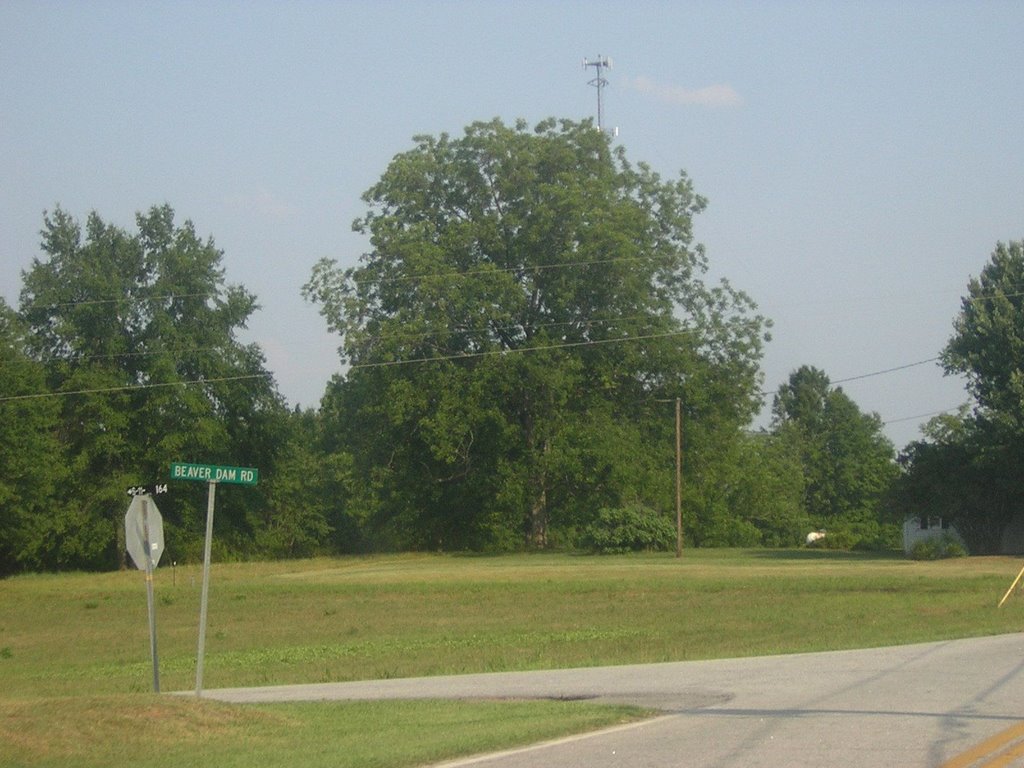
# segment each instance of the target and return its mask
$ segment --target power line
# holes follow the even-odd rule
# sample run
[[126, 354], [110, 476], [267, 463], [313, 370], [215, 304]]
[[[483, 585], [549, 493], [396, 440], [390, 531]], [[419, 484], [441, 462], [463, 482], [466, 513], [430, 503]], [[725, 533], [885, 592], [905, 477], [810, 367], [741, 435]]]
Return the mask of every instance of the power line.
[[[607, 258], [584, 261], [576, 261], [507, 267], [426, 273], [389, 277], [368, 278], [364, 280], [353, 278], [353, 282], [359, 284], [374, 281], [382, 283], [416, 281], [443, 278], [460, 278], [486, 275], [509, 274], [520, 272], [537, 272], [550, 270], [644, 261], [652, 259], [649, 255], [641, 256]], [[216, 298], [219, 293], [202, 292], [200, 293], [170, 294], [151, 296], [124, 296], [115, 298], [85, 299], [44, 305], [29, 304], [20, 311], [42, 311], [81, 306], [169, 300], [184, 298]]]
[[122, 392], [204, 384], [248, 380], [271, 377], [272, 373], [266, 373], [183, 381], [175, 382], [145, 384], [85, 389], [72, 391], [56, 391], [0, 397], [0, 403], [25, 400], [77, 395]]
[[0, 361], [0, 369], [12, 363], [21, 363], [25, 364], [59, 362], [72, 362], [76, 363], [85, 361], [101, 359], [112, 360], [122, 358], [129, 358], [148, 357], [158, 355], [177, 355], [219, 350], [223, 348], [214, 346], [206, 347], [187, 347], [172, 349], [111, 353], [100, 353], [80, 356], [71, 354], [67, 355], [45, 355], [37, 357], [29, 357]]
[[[595, 340], [531, 347], [504, 349], [481, 352], [450, 355], [442, 355], [403, 360], [396, 360], [350, 366], [352, 370], [395, 366], [415, 363], [478, 358], [498, 355], [524, 353], [549, 350], [602, 345], [614, 343], [673, 337], [692, 333], [692, 328], [678, 331], [619, 338]], [[172, 382], [84, 389], [71, 391], [55, 391], [0, 397], [1, 403], [77, 395], [112, 393], [250, 380], [272, 377], [272, 372], [265, 373]], [[935, 357], [916, 362], [837, 380], [835, 384], [893, 373], [939, 360]], [[888, 425], [927, 418], [957, 410], [958, 406], [916, 415], [886, 420], [881, 424]], [[773, 393], [761, 392], [762, 397]]]
[[[636, 262], [650, 260], [651, 256], [634, 256], [554, 263], [485, 269], [424, 273], [391, 277], [369, 278], [365, 280], [352, 279], [357, 284], [373, 281], [384, 283], [428, 280], [442, 278], [460, 278], [484, 275], [509, 274], [520, 272], [533, 272], [620, 263]], [[168, 300], [187, 298], [215, 298], [219, 293], [201, 292], [203, 293], [170, 294], [151, 296], [124, 296], [115, 298], [95, 299], [87, 299], [49, 304], [28, 304], [21, 312], [59, 309], [68, 307]]]
[[350, 366], [351, 370], [396, 366], [419, 363], [467, 359], [510, 354], [518, 354], [560, 349], [602, 345], [615, 343], [647, 340], [685, 335], [693, 332], [691, 328], [685, 330], [645, 335], [564, 343], [531, 347], [509, 348], [469, 353], [442, 355], [367, 363]]
[[[518, 348], [501, 349], [482, 352], [440, 355], [353, 365], [352, 369], [396, 366], [414, 363], [476, 358], [488, 356], [646, 340], [682, 335], [692, 331], [684, 330], [664, 333]], [[647, 260], [645, 256], [602, 259], [496, 269], [482, 269], [459, 272], [449, 271], [378, 279], [382, 282], [424, 280], [430, 279], [570, 268]], [[121, 391], [249, 379], [273, 375], [268, 373], [245, 376], [169, 383], [106, 388], [68, 392], [51, 392], [16, 396], [0, 397], [0, 402], [34, 398]], [[29, 305], [28, 309], [56, 309], [64, 307], [162, 300], [181, 298], [209, 298], [217, 293], [169, 294], [146, 297], [122, 297], [114, 299], [96, 299], [37, 306]], [[839, 384], [887, 374], [937, 361], [937, 356], [920, 361], [836, 380], [832, 384]], [[79, 359], [126, 357], [203, 351], [208, 348], [184, 349], [87, 356]], [[963, 297], [965, 302], [974, 303], [1000, 297], [1013, 298], [1024, 296], [1024, 292]], [[912, 416], [885, 422], [886, 424], [907, 421], [948, 411], [938, 411], [918, 417]], [[615, 318], [606, 320], [590, 320], [590, 324], [618, 322], [628, 318]], [[400, 334], [381, 334], [371, 339], [402, 338]], [[540, 324], [536, 328], [553, 327], [571, 322]], [[429, 337], [434, 334], [425, 332], [403, 338]], [[777, 394], [778, 390], [758, 393], [763, 397]], [[468, 332], [473, 329], [464, 329], [456, 332]], [[519, 326], [505, 326], [506, 329]]]
[[[900, 371], [940, 360], [940, 357], [933, 357], [927, 359], [894, 367], [872, 372], [830, 381], [830, 385], [835, 385], [878, 376]], [[780, 390], [777, 389], [772, 391], [764, 391], [759, 394], [764, 397], [778, 394]]]
[[361, 280], [355, 278], [354, 273], [352, 280], [357, 284], [372, 282], [386, 283], [414, 281], [453, 277], [458, 278], [471, 277], [481, 275], [513, 274], [519, 272], [533, 272], [618, 263], [634, 262], [650, 260], [651, 256], [635, 256], [600, 259], [585, 261], [575, 261], [534, 265], [524, 265], [513, 267], [500, 267], [489, 269], [476, 269], [460, 271], [451, 271], [398, 276], [392, 277], [378, 277]]
[[[353, 281], [357, 284], [372, 282], [386, 283], [436, 279], [449, 277], [458, 278], [485, 275], [494, 275], [521, 272], [531, 272], [609, 264], [644, 261], [652, 258], [649, 254], [642, 256], [619, 257], [581, 261], [560, 262], [535, 265], [521, 265], [513, 267], [498, 267], [490, 269], [474, 269], [458, 271], [431, 272], [390, 277], [372, 277], [362, 280], [356, 279], [354, 274], [358, 267], [353, 267]], [[1000, 298], [1024, 298], [1024, 291], [1009, 293], [1001, 292], [985, 294], [978, 296], [960, 296], [965, 302], [974, 303]], [[851, 297], [849, 301], [863, 302], [890, 298], [901, 301], [907, 296], [890, 294], [876, 297]], [[821, 298], [831, 304], [838, 300], [834, 297]], [[931, 296], [933, 292], [915, 293], [910, 295]]]
[[912, 421], [928, 418], [958, 410], [961, 406], [954, 406], [945, 409], [916, 415], [891, 419], [882, 422], [883, 425], [889, 425], [903, 422]]
[[[373, 281], [381, 283], [427, 280], [442, 278], [460, 278], [487, 275], [510, 274], [520, 272], [533, 272], [621, 263], [645, 261], [651, 259], [649, 255], [643, 256], [623, 257], [508, 267], [424, 273], [391, 277], [368, 278], [363, 280], [352, 278], [356, 285]], [[20, 311], [47, 310], [88, 305], [110, 304], [166, 300], [180, 298], [216, 298], [220, 293], [202, 292], [201, 293], [167, 294], [152, 296], [123, 297], [103, 299], [87, 299], [44, 305], [31, 304]], [[1024, 298], [1024, 291], [1011, 293], [998, 293], [961, 297], [965, 302], [973, 303], [1000, 298]], [[890, 296], [862, 297], [850, 299], [852, 301], [870, 301], [883, 298], [892, 298], [900, 300], [906, 297]], [[837, 300], [833, 297], [827, 300], [833, 304]]]
[[[396, 341], [407, 342], [441, 336], [447, 334], [497, 333], [505, 331], [525, 330], [527, 326], [523, 323], [512, 323], [506, 325], [490, 326], [474, 328], [466, 327], [447, 327], [437, 330], [410, 333], [400, 329], [387, 331], [366, 337], [363, 341], [369, 342]], [[650, 314], [635, 315], [607, 318], [593, 318], [530, 324], [531, 331], [567, 326], [581, 325], [587, 328], [614, 323], [624, 323], [640, 320], [650, 320]]]
[[33, 311], [58, 309], [68, 307], [150, 301], [158, 301], [188, 298], [208, 298], [217, 296], [217, 294], [208, 292], [200, 293], [171, 294], [151, 296], [124, 296], [116, 298], [102, 299], [87, 299], [43, 305], [29, 304], [23, 311]]
[[858, 375], [836, 380], [832, 384], [839, 384], [891, 373], [937, 361], [941, 359], [940, 357], [933, 357], [927, 359], [870, 373]]
[[[110, 353], [100, 353], [88, 355], [48, 355], [0, 361], [0, 368], [12, 364], [27, 364], [65, 361], [74, 363], [100, 359], [111, 360], [125, 358], [135, 358], [159, 355], [177, 355], [220, 350], [218, 346], [189, 347], [143, 351]], [[524, 329], [524, 325], [519, 322], [505, 325], [474, 328], [446, 328], [439, 330], [411, 333], [401, 330], [391, 330], [368, 336], [362, 342], [398, 341], [405, 343], [450, 334], [494, 333]], [[608, 318], [592, 318], [532, 324], [530, 330], [535, 331], [566, 326], [582, 325], [588, 328], [616, 323], [625, 323], [637, 320], [648, 320], [650, 316], [645, 314]]]

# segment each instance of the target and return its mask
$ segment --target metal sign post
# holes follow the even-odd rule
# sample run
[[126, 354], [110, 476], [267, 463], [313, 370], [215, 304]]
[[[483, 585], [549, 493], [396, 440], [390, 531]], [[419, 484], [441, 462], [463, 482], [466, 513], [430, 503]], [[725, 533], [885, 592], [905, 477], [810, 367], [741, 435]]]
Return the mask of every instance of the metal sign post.
[[160, 692], [153, 576], [153, 572], [163, 551], [164, 545], [162, 518], [151, 496], [147, 493], [137, 494], [138, 488], [128, 489], [133, 498], [125, 516], [126, 545], [129, 553], [137, 568], [145, 571], [146, 579], [151, 658], [153, 667], [153, 684], [155, 692]]
[[208, 599], [216, 486], [220, 483], [229, 483], [253, 486], [257, 484], [259, 472], [256, 468], [233, 467], [185, 463], [174, 463], [171, 467], [171, 479], [207, 482], [208, 494], [203, 573], [200, 611], [196, 677], [196, 696], [200, 697], [202, 693]]
[[[159, 669], [157, 643], [153, 575], [154, 565], [150, 547], [150, 553], [147, 553], [146, 562], [146, 575], [147, 597], [150, 637], [151, 656], [153, 667], [153, 680], [154, 692], [159, 693], [160, 689], [159, 678]], [[149, 497], [142, 496], [142, 515], [144, 535], [144, 539], [147, 543], [151, 541], [148, 515]]]
[[204, 554], [203, 576], [202, 582], [196, 674], [196, 697], [201, 696], [203, 681], [203, 677], [208, 600], [209, 582], [215, 497], [217, 481], [212, 479], [208, 483], [208, 496]]

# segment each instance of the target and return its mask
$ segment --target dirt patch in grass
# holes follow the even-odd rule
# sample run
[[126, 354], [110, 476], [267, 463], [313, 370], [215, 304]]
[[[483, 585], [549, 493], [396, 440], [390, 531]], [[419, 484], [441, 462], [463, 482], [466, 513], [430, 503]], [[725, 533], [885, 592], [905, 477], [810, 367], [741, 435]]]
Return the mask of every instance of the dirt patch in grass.
[[154, 696], [125, 695], [119, 696], [32, 699], [0, 701], [0, 765], [101, 765], [108, 756], [115, 761], [108, 764], [121, 764], [134, 754], [169, 752], [186, 742], [194, 745], [242, 736], [252, 729], [276, 724], [282, 717], [272, 712], [226, 706], [213, 702]]

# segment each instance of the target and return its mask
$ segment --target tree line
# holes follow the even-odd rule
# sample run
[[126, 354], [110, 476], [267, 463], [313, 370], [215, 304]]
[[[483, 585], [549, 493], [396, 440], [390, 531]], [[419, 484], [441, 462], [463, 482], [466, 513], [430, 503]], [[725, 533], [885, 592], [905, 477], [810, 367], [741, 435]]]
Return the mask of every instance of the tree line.
[[[900, 514], [941, 507], [978, 543], [1010, 515], [1021, 423], [1021, 245], [1002, 246], [969, 296], [943, 360], [948, 371], [969, 373], [978, 409], [935, 422], [928, 438], [897, 456], [876, 415], [865, 413], [819, 369], [803, 365], [774, 396], [771, 428], [751, 432], [748, 425], [763, 403], [760, 360], [771, 326], [750, 297], [724, 280], [709, 282], [707, 253], [693, 238], [693, 220], [707, 204], [683, 172], [670, 180], [628, 157], [588, 121], [494, 122], [472, 124], [459, 136], [423, 136], [395, 157], [363, 198], [367, 210], [352, 226], [367, 237], [368, 251], [349, 269], [327, 259], [316, 265], [303, 291], [342, 340], [343, 373], [328, 381], [319, 409], [291, 409], [278, 391], [259, 346], [238, 341], [258, 298], [226, 280], [220, 251], [165, 204], [139, 214], [131, 233], [89, 214], [84, 226], [60, 208], [44, 216], [40, 255], [25, 272], [18, 307], [0, 306], [0, 571], [120, 567], [124, 562], [123, 519], [128, 487], [166, 477], [172, 461], [259, 467], [261, 484], [219, 497], [215, 548], [221, 558], [407, 549], [494, 551], [555, 547], [616, 551], [674, 545], [675, 402], [682, 413], [684, 538], [690, 546], [794, 546], [812, 529], [825, 528], [834, 547], [896, 547]], [[206, 494], [201, 484], [178, 484], [157, 502], [164, 516], [168, 559], [196, 560], [201, 549]], [[966, 501], [948, 486], [985, 492]], [[969, 466], [971, 486], [955, 482]]]

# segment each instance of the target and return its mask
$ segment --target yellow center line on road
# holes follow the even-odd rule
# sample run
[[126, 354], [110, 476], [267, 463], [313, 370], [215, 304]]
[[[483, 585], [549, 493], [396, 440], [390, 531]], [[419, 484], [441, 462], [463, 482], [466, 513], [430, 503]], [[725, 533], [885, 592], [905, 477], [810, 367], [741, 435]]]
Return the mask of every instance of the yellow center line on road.
[[989, 768], [1004, 768], [1012, 764], [1021, 765], [1021, 763], [1016, 763], [1016, 759], [1024, 757], [1024, 744], [1018, 744], [1013, 748], [997, 757], [985, 764]]
[[1004, 768], [1017, 758], [1024, 756], [1024, 723], [1020, 723], [993, 736], [943, 764], [940, 768]]

